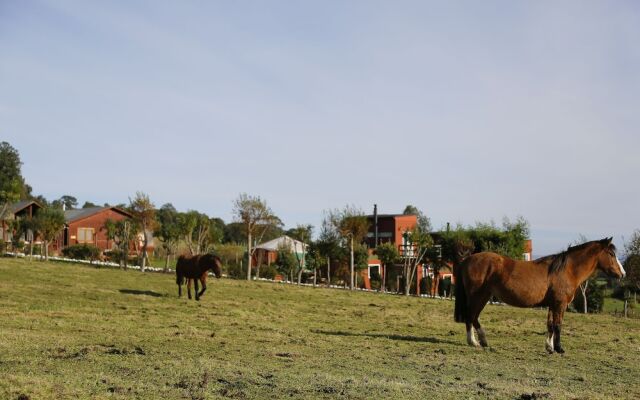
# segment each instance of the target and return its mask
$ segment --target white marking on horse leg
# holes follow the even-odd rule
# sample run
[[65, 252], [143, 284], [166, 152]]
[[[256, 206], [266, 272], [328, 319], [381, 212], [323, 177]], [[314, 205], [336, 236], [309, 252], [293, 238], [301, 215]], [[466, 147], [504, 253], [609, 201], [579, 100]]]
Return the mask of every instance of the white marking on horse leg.
[[545, 341], [545, 347], [548, 352], [553, 353], [554, 351], [553, 337], [554, 338], [553, 332], [551, 335], [547, 335], [547, 337]]
[[488, 345], [485, 332], [482, 327], [477, 330], [479, 341], [482, 347], [487, 347]]
[[617, 256], [616, 255], [616, 260], [617, 262], [623, 278], [624, 276], [625, 278], [626, 273], [624, 269]]
[[479, 345], [479, 343], [477, 341], [473, 332], [473, 328], [469, 328], [471, 329], [467, 330], [467, 341], [470, 346], [478, 347]]

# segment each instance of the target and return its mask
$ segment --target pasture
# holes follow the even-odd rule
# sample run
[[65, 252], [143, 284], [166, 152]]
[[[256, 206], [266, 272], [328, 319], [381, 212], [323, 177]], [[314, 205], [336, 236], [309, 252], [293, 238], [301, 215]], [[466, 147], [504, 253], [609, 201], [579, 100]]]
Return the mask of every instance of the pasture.
[[618, 318], [608, 315], [566, 314], [562, 338], [567, 353], [548, 355], [544, 349], [546, 311], [488, 305], [481, 317], [491, 347], [487, 350], [467, 347], [463, 324], [454, 324], [452, 301], [254, 282], [212, 279], [200, 303], [178, 298], [174, 275], [103, 269], [82, 265], [34, 262], [0, 258], [0, 399], [92, 398], [99, 399], [330, 398], [360, 399], [371, 398], [504, 398], [508, 399], [559, 398], [640, 398], [640, 320]]

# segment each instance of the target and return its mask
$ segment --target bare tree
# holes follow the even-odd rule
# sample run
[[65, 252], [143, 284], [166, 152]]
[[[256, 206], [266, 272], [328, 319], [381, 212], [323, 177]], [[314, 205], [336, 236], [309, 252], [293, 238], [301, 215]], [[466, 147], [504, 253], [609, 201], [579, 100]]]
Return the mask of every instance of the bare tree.
[[416, 227], [415, 229], [405, 232], [405, 242], [401, 256], [403, 261], [404, 277], [405, 285], [404, 292], [407, 297], [410, 293], [410, 290], [418, 265], [422, 264], [428, 251], [433, 245], [433, 240], [427, 232], [423, 232], [420, 227]]
[[254, 251], [253, 246], [253, 240], [255, 236], [260, 242], [263, 235], [271, 225], [277, 225], [281, 224], [279, 218], [275, 216], [272, 210], [267, 206], [266, 201], [257, 196], [251, 196], [242, 192], [234, 202], [233, 213], [238, 222], [242, 223], [247, 236], [247, 280], [251, 280], [251, 262]]
[[[583, 303], [583, 313], [588, 314], [588, 306], [587, 293], [589, 285], [590, 279], [586, 279], [585, 281], [579, 284], [579, 287], [582, 295]], [[583, 234], [579, 234], [579, 238], [574, 241], [573, 245], [579, 245], [587, 242], [588, 238]]]

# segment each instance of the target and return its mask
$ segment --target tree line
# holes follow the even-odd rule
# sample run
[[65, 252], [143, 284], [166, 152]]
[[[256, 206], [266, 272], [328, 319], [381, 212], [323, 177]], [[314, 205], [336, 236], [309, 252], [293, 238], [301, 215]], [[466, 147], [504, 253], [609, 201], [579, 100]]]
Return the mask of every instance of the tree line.
[[[505, 218], [500, 227], [494, 223], [477, 223], [472, 226], [454, 225], [434, 231], [428, 217], [414, 205], [408, 205], [402, 213], [417, 216], [417, 224], [412, 230], [404, 232], [406, 248], [397, 248], [395, 244], [382, 242], [370, 250], [364, 242], [370, 229], [368, 216], [359, 208], [350, 204], [338, 209], [326, 210], [320, 227], [304, 224], [288, 229], [263, 198], [241, 192], [233, 202], [233, 221], [226, 223], [220, 218], [194, 210], [178, 211], [170, 202], [157, 208], [146, 193], [138, 192], [127, 202], [113, 205], [130, 213], [132, 218], [119, 221], [107, 221], [103, 228], [108, 238], [115, 246], [113, 254], [123, 266], [127, 266], [131, 244], [142, 232], [142, 245], [135, 249], [142, 271], [149, 263], [148, 245], [152, 233], [159, 245], [155, 252], [163, 256], [165, 271], [178, 253], [197, 254], [215, 252], [224, 260], [229, 275], [239, 278], [273, 277], [276, 273], [298, 283], [305, 281], [333, 283], [340, 282], [353, 289], [361, 284], [358, 280], [360, 270], [367, 268], [370, 255], [377, 257], [384, 267], [380, 276], [372, 276], [372, 280], [381, 291], [390, 290], [396, 278], [402, 282], [401, 291], [407, 294], [415, 284], [417, 266], [428, 264], [434, 276], [432, 292], [437, 293], [439, 270], [457, 263], [472, 253], [483, 251], [491, 251], [518, 259], [522, 257], [525, 242], [529, 236], [529, 224], [523, 217], [512, 221]], [[65, 226], [63, 210], [97, 207], [97, 203], [86, 201], [80, 206], [76, 197], [67, 194], [50, 201], [41, 195], [35, 195], [21, 174], [21, 163], [18, 151], [5, 141], [0, 146], [0, 217], [17, 240], [27, 232], [31, 239], [36, 236], [42, 239], [44, 256], [48, 259], [48, 248]], [[640, 289], [640, 231], [636, 231], [624, 248], [624, 264], [628, 274], [623, 286], [625, 291], [635, 293]], [[251, 260], [255, 259], [256, 244], [282, 236], [286, 235], [305, 244], [300, 252], [293, 252], [286, 248], [278, 249], [277, 261], [271, 266], [257, 258], [257, 267], [253, 269]], [[6, 218], [10, 205], [21, 199], [34, 199], [44, 206], [33, 219], [11, 220]], [[21, 243], [13, 243], [15, 248], [19, 248]]]

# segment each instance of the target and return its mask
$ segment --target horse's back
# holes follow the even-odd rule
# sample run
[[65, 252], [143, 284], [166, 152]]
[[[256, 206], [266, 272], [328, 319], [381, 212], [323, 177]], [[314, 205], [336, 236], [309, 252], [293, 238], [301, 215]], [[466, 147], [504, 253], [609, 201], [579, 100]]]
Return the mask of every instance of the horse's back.
[[482, 288], [488, 290], [507, 304], [522, 307], [528, 307], [540, 304], [544, 300], [548, 287], [548, 277], [543, 268], [532, 262], [518, 261], [492, 252], [484, 252], [472, 255], [465, 260], [464, 274], [467, 276], [464, 282], [471, 290]]
[[490, 252], [481, 252], [473, 254], [465, 259], [461, 264], [461, 271], [466, 277], [465, 279], [471, 281], [484, 282], [496, 273], [501, 273], [505, 267], [505, 263], [508, 259], [498, 254]]

